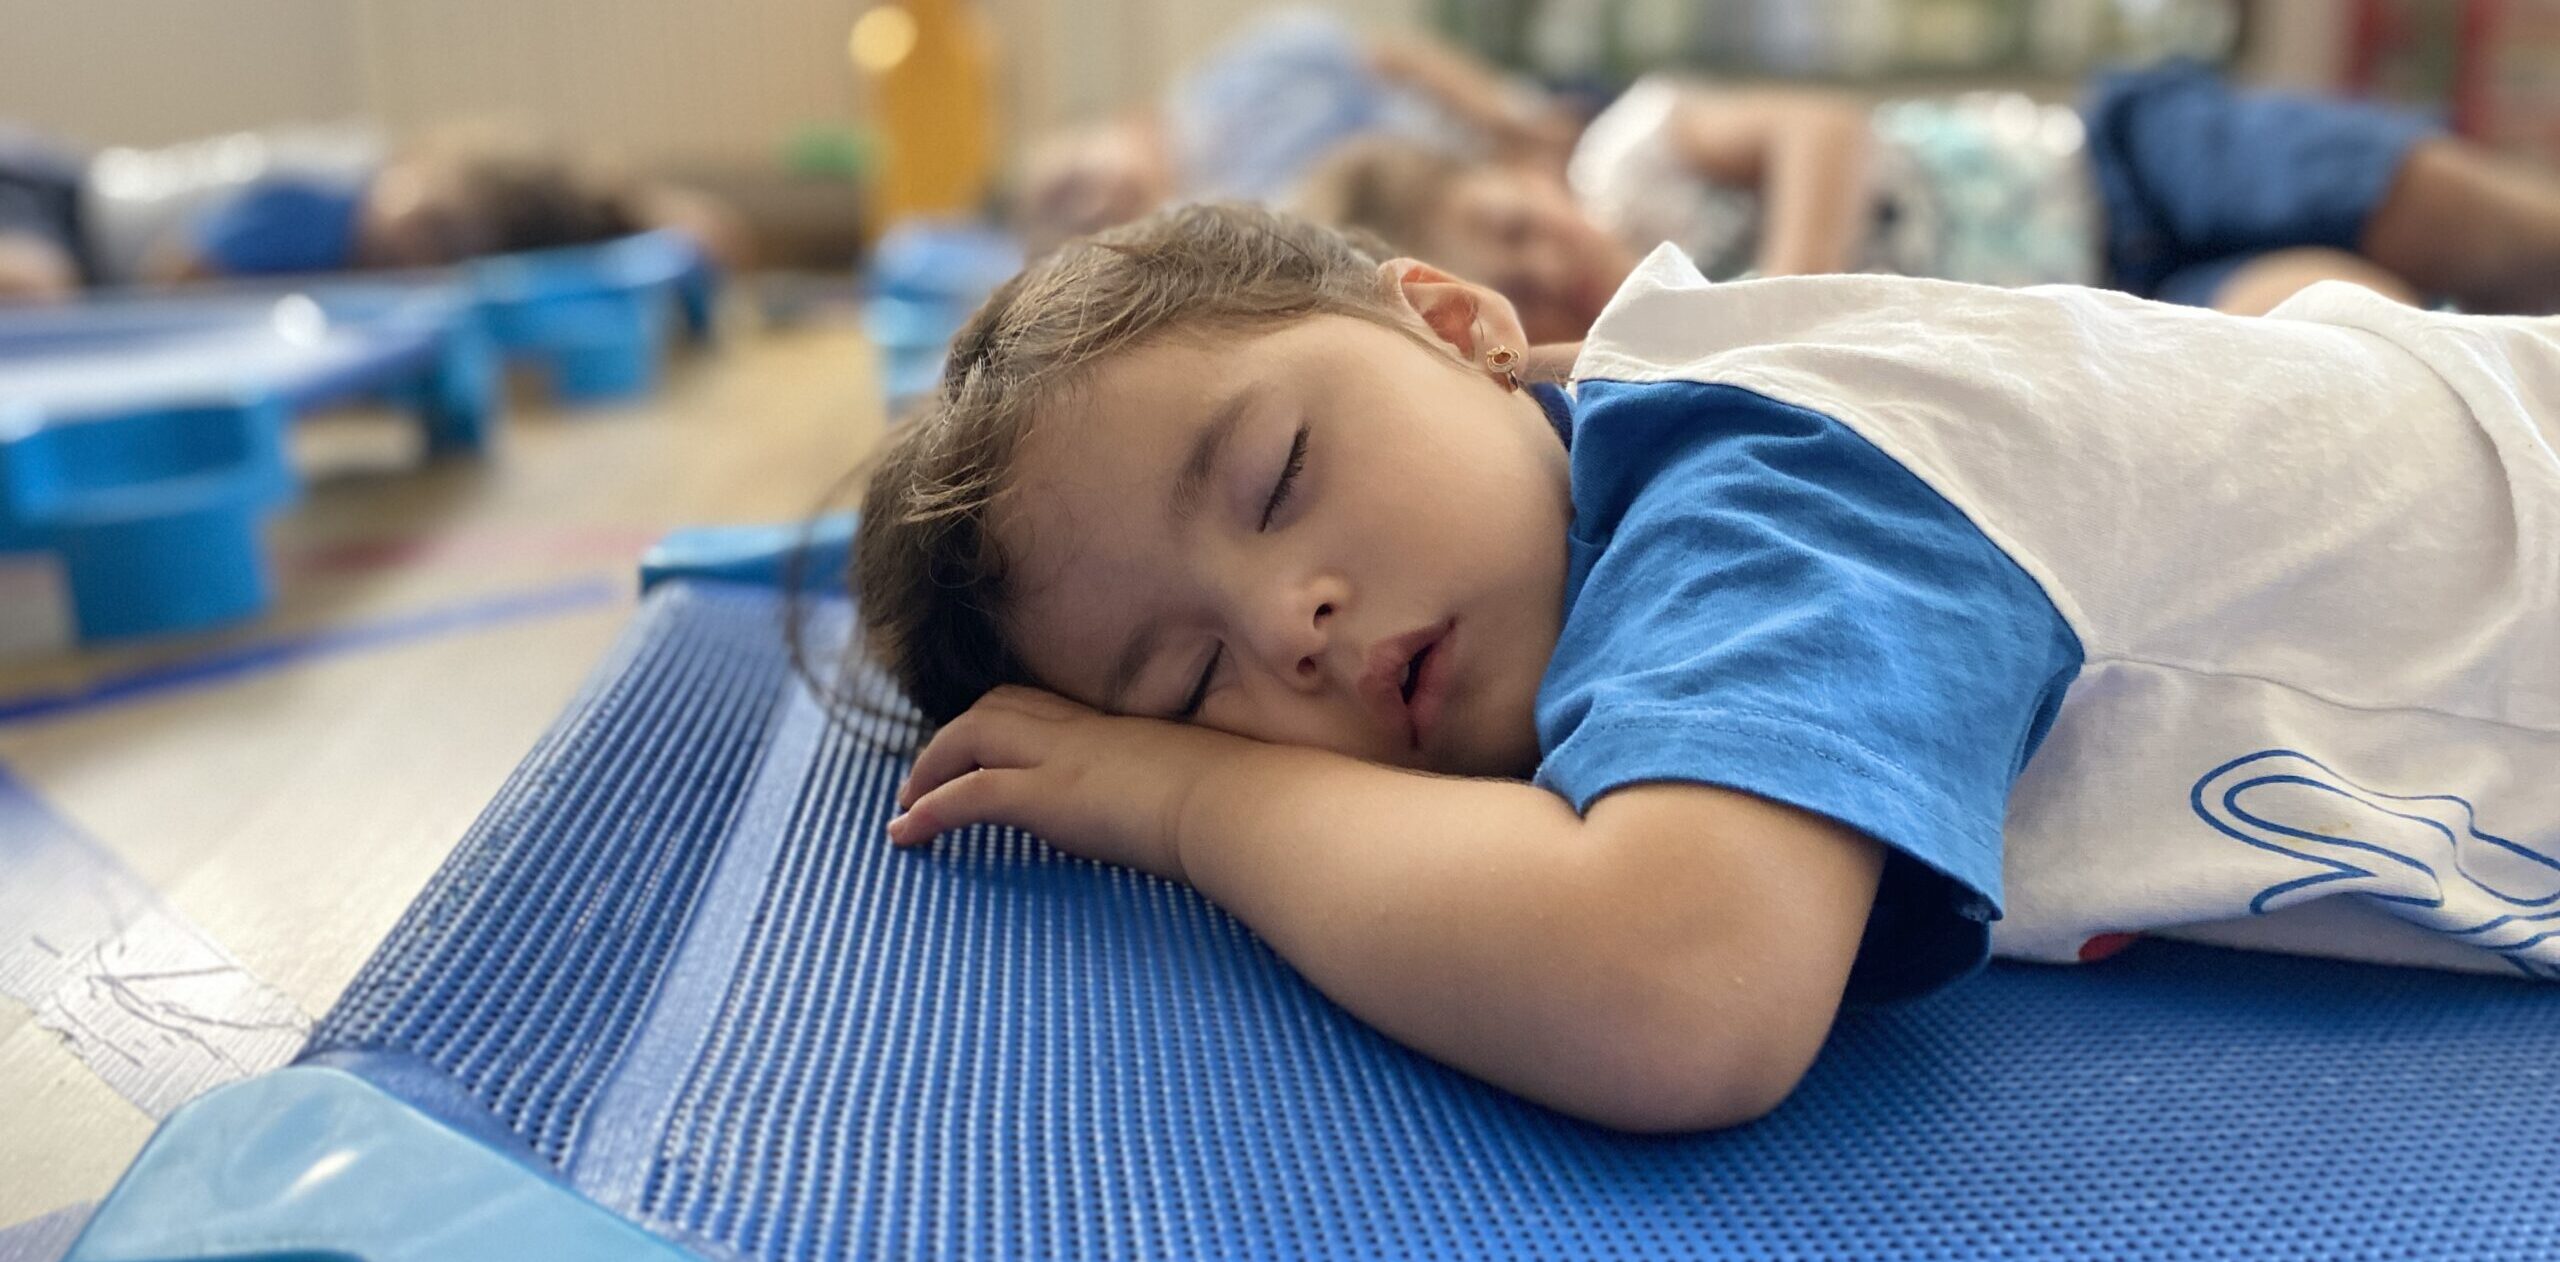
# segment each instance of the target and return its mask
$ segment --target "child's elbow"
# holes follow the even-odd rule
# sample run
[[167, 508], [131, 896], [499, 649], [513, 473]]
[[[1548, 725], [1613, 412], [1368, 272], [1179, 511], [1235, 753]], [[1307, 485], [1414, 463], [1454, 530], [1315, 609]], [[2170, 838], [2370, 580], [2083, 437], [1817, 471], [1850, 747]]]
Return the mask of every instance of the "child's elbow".
[[1754, 1121], [1777, 1109], [1801, 1083], [1831, 1031], [1871, 912], [1883, 859], [1878, 843], [1815, 817], [1720, 789], [1645, 785], [1602, 800], [1589, 814], [1606, 873], [1578, 939], [1590, 948], [1568, 975], [1584, 999], [1573, 1035], [1586, 1082], [1600, 1083], [1599, 1106], [1580, 1115], [1616, 1129], [1648, 1133], [1722, 1129]]
[[1583, 1120], [1614, 1130], [1637, 1135], [1679, 1135], [1723, 1130], [1751, 1123], [1773, 1111], [1784, 1097], [1780, 1095], [1769, 1098], [1720, 1098], [1704, 1101], [1668, 1099], [1632, 1103], [1625, 1107], [1582, 1114]]
[[1784, 953], [1744, 954], [1712, 939], [1692, 953], [1663, 948], [1631, 970], [1647, 980], [1620, 993], [1623, 1001], [1592, 1025], [1603, 1034], [1593, 1078], [1611, 1083], [1604, 1106], [1588, 1119], [1621, 1130], [1652, 1134], [1720, 1130], [1756, 1121], [1780, 1107], [1802, 1082], [1826, 1041], [1839, 1011], [1843, 979], [1830, 962]]
[[1725, 1038], [1623, 1067], [1612, 1089], [1590, 1109], [1577, 1110], [1584, 1119], [1612, 1129], [1641, 1134], [1674, 1134], [1721, 1130], [1748, 1124], [1772, 1113], [1791, 1095], [1808, 1068], [1808, 1060], [1789, 1049], [1760, 1045], [1760, 1040]]

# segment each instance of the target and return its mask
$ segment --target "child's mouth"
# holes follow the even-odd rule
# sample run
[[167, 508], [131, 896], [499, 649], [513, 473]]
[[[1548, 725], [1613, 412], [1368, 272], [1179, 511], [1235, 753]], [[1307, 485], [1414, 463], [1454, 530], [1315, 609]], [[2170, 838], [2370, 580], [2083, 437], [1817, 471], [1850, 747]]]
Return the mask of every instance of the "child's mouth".
[[1359, 688], [1360, 695], [1384, 723], [1392, 725], [1410, 748], [1420, 748], [1436, 715], [1449, 666], [1445, 649], [1456, 620], [1448, 619], [1435, 626], [1418, 628], [1373, 645]]
[[1410, 724], [1412, 747], [1419, 750], [1425, 747], [1437, 725], [1449, 688], [1450, 657], [1446, 650], [1455, 630], [1453, 620], [1413, 657], [1402, 689]]

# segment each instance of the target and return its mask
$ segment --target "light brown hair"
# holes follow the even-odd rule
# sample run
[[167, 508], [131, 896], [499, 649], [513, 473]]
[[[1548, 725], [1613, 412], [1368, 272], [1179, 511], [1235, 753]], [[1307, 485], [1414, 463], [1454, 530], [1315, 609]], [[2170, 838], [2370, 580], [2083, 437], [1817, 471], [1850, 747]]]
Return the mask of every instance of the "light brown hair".
[[1454, 184], [1477, 164], [1432, 146], [1392, 136], [1373, 136], [1345, 143], [1309, 174], [1298, 189], [1292, 207], [1294, 212], [1337, 228], [1373, 235], [1401, 253], [1428, 254], [1431, 223]]
[[1062, 246], [1001, 286], [959, 331], [935, 397], [891, 434], [870, 473], [855, 539], [851, 575], [859, 600], [867, 650], [933, 724], [945, 724], [997, 685], [1034, 682], [1010, 641], [1006, 624], [1008, 562], [990, 521], [1029, 428], [1105, 359], [1167, 333], [1234, 333], [1324, 313], [1361, 317], [1416, 336], [1378, 275], [1383, 249], [1304, 220], [1238, 204], [1178, 207]]

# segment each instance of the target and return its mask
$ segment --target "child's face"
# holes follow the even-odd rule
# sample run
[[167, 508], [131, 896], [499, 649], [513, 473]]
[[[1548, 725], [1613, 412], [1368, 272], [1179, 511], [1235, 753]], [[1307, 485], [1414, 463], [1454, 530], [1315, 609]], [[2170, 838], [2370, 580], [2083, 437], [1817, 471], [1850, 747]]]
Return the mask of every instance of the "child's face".
[[1533, 168], [1514, 164], [1485, 164], [1471, 170], [1446, 190], [1424, 230], [1425, 253], [1444, 268], [1479, 280], [1511, 299], [1531, 340], [1541, 343], [1580, 341], [1637, 261], [1625, 247], [1588, 219], [1558, 180]]
[[[1559, 632], [1570, 512], [1566, 455], [1533, 397], [1390, 329], [1354, 317], [1324, 316], [1252, 333], [1160, 338], [1099, 365], [1087, 387], [1043, 414], [1025, 441], [995, 534], [1017, 565], [1010, 628], [1029, 669], [1051, 689], [1107, 711], [1172, 718], [1197, 705], [1194, 721], [1236, 734], [1450, 774], [1527, 776], [1537, 763], [1533, 699]], [[1519, 335], [1505, 309], [1476, 319], [1473, 353]], [[1209, 453], [1192, 514], [1174, 507], [1185, 470], [1201, 450]], [[1407, 681], [1415, 651], [1426, 645], [1416, 692]]]

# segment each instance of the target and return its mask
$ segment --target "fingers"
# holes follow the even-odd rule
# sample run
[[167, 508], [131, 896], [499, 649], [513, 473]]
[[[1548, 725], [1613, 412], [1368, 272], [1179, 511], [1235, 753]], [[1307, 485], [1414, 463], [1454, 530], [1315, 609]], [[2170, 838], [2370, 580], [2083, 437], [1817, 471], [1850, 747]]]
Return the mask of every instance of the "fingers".
[[896, 801], [902, 810], [911, 807], [920, 797], [945, 783], [978, 768], [1020, 766], [1028, 760], [1023, 728], [1027, 725], [1021, 716], [994, 709], [975, 707], [938, 731], [918, 757], [899, 790]]
[[936, 734], [921, 753], [896, 794], [901, 813], [887, 824], [891, 842], [903, 847], [923, 844], [942, 832], [982, 822], [1030, 826], [1013, 814], [1020, 785], [1042, 758], [1060, 723], [1097, 713], [1069, 699], [1040, 689], [1011, 686], [994, 689]]
[[994, 689], [932, 738], [899, 788], [897, 800], [902, 810], [911, 806], [924, 793], [977, 767], [1025, 767], [1036, 761], [1046, 741], [1041, 725], [1095, 713], [1075, 702], [1042, 690], [1011, 686]]
[[982, 769], [969, 771], [920, 796], [914, 804], [888, 822], [887, 831], [892, 843], [904, 848], [927, 843], [941, 833], [981, 823], [1030, 827], [1030, 822], [1019, 817], [1022, 796], [1031, 773], [1023, 771]]

